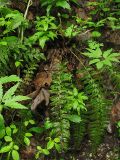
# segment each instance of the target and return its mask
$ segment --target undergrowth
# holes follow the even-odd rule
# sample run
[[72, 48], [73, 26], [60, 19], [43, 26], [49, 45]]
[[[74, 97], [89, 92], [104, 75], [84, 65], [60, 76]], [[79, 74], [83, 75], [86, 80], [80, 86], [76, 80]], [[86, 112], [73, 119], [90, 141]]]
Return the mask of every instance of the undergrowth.
[[[57, 156], [64, 159], [66, 153], [72, 150], [81, 150], [83, 143], [90, 141], [91, 152], [95, 154], [104, 137], [107, 133], [107, 126], [110, 120], [110, 111], [113, 104], [119, 102], [120, 75], [119, 58], [120, 60], [119, 48], [117, 48], [116, 43], [119, 44], [120, 14], [120, 4], [119, 0], [84, 1], [70, 0], [44, 0], [38, 1], [26, 0], [16, 1], [0, 0], [0, 140], [0, 159], [15, 160], [19, 160], [23, 155], [21, 151], [32, 145], [31, 137], [39, 142], [35, 144], [33, 159], [46, 158], [50, 158], [57, 159]], [[24, 103], [24, 100], [28, 100], [28, 97], [22, 96], [31, 92], [35, 89], [34, 82], [35, 77], [41, 70], [52, 75], [52, 83], [48, 86], [41, 86], [46, 92], [50, 91], [50, 96], [48, 106], [41, 104], [36, 107], [40, 108], [39, 115], [47, 109], [48, 115], [41, 120], [29, 108], [38, 95], [32, 99], [28, 103]], [[49, 53], [49, 49], [57, 50], [59, 47], [60, 53]], [[48, 70], [45, 70], [45, 65], [49, 65]], [[116, 41], [110, 40], [112, 35]], [[119, 122], [116, 121], [117, 125], [119, 131]], [[52, 66], [55, 62], [57, 66]], [[116, 33], [115, 38], [112, 34]], [[47, 96], [43, 94], [41, 96]]]

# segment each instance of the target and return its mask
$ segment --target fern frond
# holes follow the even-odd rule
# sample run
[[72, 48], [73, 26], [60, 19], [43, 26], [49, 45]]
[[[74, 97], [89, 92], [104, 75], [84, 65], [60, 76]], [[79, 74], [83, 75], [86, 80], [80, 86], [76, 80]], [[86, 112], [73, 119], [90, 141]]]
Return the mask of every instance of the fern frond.
[[103, 93], [100, 86], [91, 75], [87, 75], [89, 76], [86, 76], [85, 85], [86, 85], [85, 89], [87, 96], [88, 94], [89, 100], [88, 99], [89, 105], [88, 109], [89, 117], [89, 121], [88, 128], [90, 139], [92, 142], [92, 146], [94, 150], [97, 148], [101, 141], [104, 135], [106, 127], [107, 127], [107, 122], [108, 124], [107, 117], [107, 101], [106, 101]]
[[72, 144], [75, 149], [78, 148], [79, 149], [82, 144], [82, 142], [87, 133], [87, 128], [88, 120], [88, 116], [86, 111], [82, 111], [81, 114], [81, 122], [79, 123], [72, 123], [71, 126], [71, 136]]
[[10, 75], [12, 76], [8, 76], [2, 77], [0, 79], [0, 83], [3, 84], [13, 82], [20, 82], [21, 80], [18, 76], [14, 75]]
[[55, 136], [59, 137], [61, 141], [61, 145], [63, 150], [67, 150], [68, 148], [68, 144], [70, 137], [70, 123], [68, 119], [67, 120], [67, 116], [69, 112], [69, 111], [65, 109], [66, 102], [67, 92], [71, 87], [71, 75], [65, 71], [67, 70], [66, 69], [64, 65], [58, 65], [58, 71], [54, 73], [53, 78], [53, 82], [51, 88], [51, 93], [54, 95], [51, 98], [51, 106], [52, 104], [51, 113], [51, 120], [53, 123], [53, 129], [51, 133], [54, 137]]

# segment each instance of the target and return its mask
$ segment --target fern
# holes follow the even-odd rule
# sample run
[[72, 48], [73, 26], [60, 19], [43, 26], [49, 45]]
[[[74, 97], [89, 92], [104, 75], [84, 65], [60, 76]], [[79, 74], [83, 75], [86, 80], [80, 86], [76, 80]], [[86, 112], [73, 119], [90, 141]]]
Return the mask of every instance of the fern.
[[18, 76], [14, 75], [10, 75], [12, 76], [8, 76], [2, 77], [0, 79], [0, 83], [3, 84], [13, 82], [20, 82], [21, 80]]
[[70, 130], [69, 132], [70, 125], [69, 120], [67, 118], [67, 113], [68, 113], [64, 108], [64, 106], [66, 103], [67, 90], [70, 86], [71, 82], [71, 75], [67, 73], [66, 72], [63, 65], [58, 67], [59, 68], [58, 72], [55, 73], [53, 77], [53, 83], [51, 87], [51, 92], [54, 96], [51, 97], [51, 103], [52, 107], [51, 112], [51, 119], [53, 123], [53, 129], [51, 134], [60, 138], [61, 140], [61, 145], [63, 150], [66, 150], [68, 148], [68, 144], [70, 137]]
[[88, 116], [86, 111], [82, 111], [81, 114], [81, 122], [79, 123], [72, 123], [71, 126], [71, 138], [73, 147], [76, 151], [76, 148], [80, 149], [81, 144], [82, 146], [82, 140], [83, 142], [84, 138], [87, 134], [87, 128], [88, 120]]
[[16, 90], [17, 90], [19, 83], [18, 83], [12, 87], [3, 95], [3, 89], [1, 84], [1, 90], [0, 88], [1, 93], [0, 91], [1, 99], [1, 108], [8, 108], [9, 107], [15, 109], [26, 109], [26, 107], [21, 104], [18, 103], [18, 101], [21, 101], [29, 99], [28, 97], [24, 96], [16, 96], [14, 95]]
[[98, 83], [91, 75], [87, 75], [85, 80], [84, 82], [86, 86], [85, 89], [87, 96], [88, 94], [89, 100], [89, 106], [87, 107], [88, 109], [89, 117], [89, 121], [88, 128], [90, 140], [92, 141], [92, 146], [94, 150], [96, 149], [99, 144], [100, 144], [102, 139], [104, 135], [107, 124], [107, 101], [106, 101], [103, 93], [101, 88]]
[[115, 90], [119, 92], [120, 86], [120, 82], [119, 84], [120, 80], [120, 75], [119, 70], [119, 66], [117, 65], [116, 67], [112, 68], [111, 67], [108, 71], [110, 78], [110, 79], [114, 87], [114, 91]]
[[[30, 99], [30, 98], [26, 96], [22, 96], [20, 95], [16, 96], [15, 93], [17, 89], [19, 84], [18, 82], [21, 81], [20, 78], [14, 75], [10, 75], [12, 76], [1, 77], [0, 80], [0, 120], [1, 118], [0, 126], [0, 130], [3, 132], [0, 132], [0, 137], [2, 138], [4, 135], [5, 134], [4, 130], [5, 128], [3, 127], [5, 127], [4, 123], [4, 119], [2, 113], [3, 108], [4, 110], [9, 109], [28, 109], [23, 105], [18, 102], [21, 101], [26, 100]], [[12, 82], [16, 82], [18, 83], [6, 91], [4, 94], [3, 85], [4, 84], [9, 83]]]
[[53, 77], [53, 83], [51, 87], [51, 92], [53, 96], [51, 98], [51, 106], [52, 104], [51, 113], [51, 117], [53, 124], [53, 128], [51, 134], [52, 136], [56, 136], [60, 138], [61, 142], [61, 146], [63, 150], [67, 150], [70, 138], [70, 126], [71, 122], [78, 123], [82, 122], [81, 121], [81, 111], [87, 109], [85, 108], [85, 104], [84, 102], [87, 98], [84, 94], [83, 92], [78, 92], [77, 88], [74, 87], [72, 83], [72, 77], [70, 73], [68, 73], [66, 68], [64, 65], [60, 65], [58, 68], [58, 72], [55, 72], [54, 76]]
[[[23, 69], [24, 63], [26, 66], [30, 66], [32, 62], [33, 63], [37, 64], [42, 59], [46, 60], [45, 59], [45, 57], [43, 53], [40, 53], [40, 50], [36, 48], [37, 49], [31, 48], [33, 47], [29, 44], [28, 44], [27, 40], [22, 44], [21, 45], [20, 39], [14, 36], [11, 36], [7, 37], [3, 37], [5, 38], [1, 39], [0, 45], [1, 49], [0, 52], [1, 56], [0, 63], [0, 75], [4, 75], [7, 74], [11, 71], [15, 73], [16, 71], [17, 73], [17, 68], [22, 69]], [[9, 59], [11, 59], [11, 63], [10, 64], [9, 61]], [[28, 67], [24, 68], [24, 70]], [[9, 64], [8, 66], [8, 62]], [[20, 65], [17, 65], [18, 64]]]

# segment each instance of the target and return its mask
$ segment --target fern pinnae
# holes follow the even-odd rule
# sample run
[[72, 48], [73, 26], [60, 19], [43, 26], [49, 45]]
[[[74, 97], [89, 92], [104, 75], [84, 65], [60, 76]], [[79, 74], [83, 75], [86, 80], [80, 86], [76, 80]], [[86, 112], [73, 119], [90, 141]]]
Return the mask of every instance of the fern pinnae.
[[107, 117], [106, 106], [107, 104], [100, 87], [96, 81], [89, 75], [90, 76], [86, 76], [85, 84], [88, 85], [85, 88], [86, 94], [88, 94], [89, 99], [89, 103], [90, 105], [88, 109], [89, 117], [89, 127], [88, 127], [90, 139], [92, 142], [93, 149], [95, 150], [100, 143], [104, 134], [106, 126], [107, 126]]

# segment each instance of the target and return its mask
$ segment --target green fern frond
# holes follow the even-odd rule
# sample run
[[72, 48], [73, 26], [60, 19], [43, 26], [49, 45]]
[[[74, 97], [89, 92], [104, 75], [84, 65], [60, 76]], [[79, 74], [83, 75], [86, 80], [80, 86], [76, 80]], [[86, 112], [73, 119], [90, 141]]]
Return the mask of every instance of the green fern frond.
[[2, 77], [0, 79], [0, 83], [3, 84], [13, 82], [20, 82], [21, 80], [18, 76], [14, 75], [10, 75], [12, 76], [8, 76]]
[[100, 86], [91, 76], [92, 75], [88, 75], [87, 77], [86, 75], [85, 85], [86, 85], [85, 89], [87, 96], [88, 94], [89, 100], [88, 99], [89, 104], [88, 111], [89, 115], [89, 119], [88, 130], [90, 139], [92, 142], [92, 146], [94, 150], [97, 148], [101, 141], [104, 135], [106, 127], [107, 127], [107, 109], [107, 100], [105, 100], [105, 98]]
[[51, 119], [53, 123], [53, 129], [51, 133], [54, 137], [55, 136], [59, 137], [61, 141], [61, 145], [63, 150], [67, 150], [68, 146], [68, 144], [70, 137], [70, 123], [68, 119], [67, 118], [68, 111], [64, 109], [66, 102], [66, 98], [68, 89], [70, 89], [71, 83], [71, 76], [70, 74], [66, 72], [66, 69], [64, 65], [58, 65], [58, 71], [54, 73], [53, 78], [53, 82], [51, 88], [51, 92], [54, 96], [51, 97], [51, 103], [52, 107], [51, 112]]
[[79, 123], [72, 123], [71, 126], [71, 137], [73, 148], [76, 148], [74, 149], [78, 148], [79, 149], [82, 144], [82, 142], [84, 138], [87, 134], [87, 128], [88, 120], [88, 116], [86, 111], [82, 111], [81, 114], [81, 122]]

